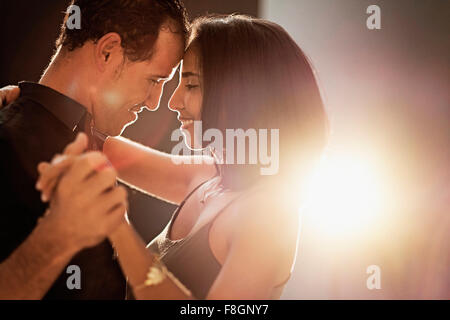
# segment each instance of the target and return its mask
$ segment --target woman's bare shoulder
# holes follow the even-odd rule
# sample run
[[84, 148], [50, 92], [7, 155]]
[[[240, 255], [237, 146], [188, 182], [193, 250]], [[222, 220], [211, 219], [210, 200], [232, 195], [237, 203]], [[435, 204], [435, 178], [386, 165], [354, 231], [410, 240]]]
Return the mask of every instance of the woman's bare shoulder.
[[[242, 230], [244, 232], [253, 232], [256, 234], [264, 235], [267, 240], [270, 241], [271, 236], [276, 237], [281, 241], [285, 241], [286, 243], [290, 243], [297, 238], [299, 230], [299, 212], [296, 204], [281, 200], [276, 193], [269, 190], [265, 190], [260, 192], [255, 192], [241, 198], [230, 206], [227, 210], [234, 213], [229, 215], [233, 220], [233, 225], [240, 226], [234, 230]], [[279, 234], [283, 234], [282, 238]]]
[[274, 284], [278, 284], [284, 282], [289, 276], [292, 269], [297, 251], [298, 238], [300, 230], [298, 210], [295, 209], [296, 206], [281, 202], [269, 192], [252, 193], [247, 197], [240, 198], [227, 208], [227, 237], [229, 248], [235, 248], [239, 247], [248, 254], [249, 260], [267, 261], [262, 257], [270, 256], [272, 261], [266, 268], [274, 268], [276, 275], [274, 275]]

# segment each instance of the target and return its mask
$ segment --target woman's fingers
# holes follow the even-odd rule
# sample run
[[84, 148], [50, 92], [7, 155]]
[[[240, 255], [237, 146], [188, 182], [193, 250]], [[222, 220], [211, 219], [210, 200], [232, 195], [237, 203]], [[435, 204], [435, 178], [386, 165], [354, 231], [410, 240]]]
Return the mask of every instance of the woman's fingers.
[[8, 104], [12, 102], [18, 98], [20, 94], [20, 90], [18, 86], [9, 86], [9, 90], [10, 89], [7, 93], [6, 99]]
[[88, 145], [88, 138], [86, 134], [84, 133], [79, 133], [74, 141], [66, 146], [63, 153], [65, 155], [77, 155], [81, 154], [87, 149]]
[[96, 151], [92, 151], [75, 157], [76, 159], [75, 163], [71, 167], [68, 173], [64, 178], [65, 180], [66, 178], [72, 183], [77, 183], [85, 180], [96, 173], [111, 166], [106, 156], [100, 152]]
[[40, 172], [40, 176], [37, 181], [36, 188], [41, 191], [42, 195], [42, 199], [44, 202], [49, 200], [60, 178], [72, 165], [76, 157], [70, 156], [63, 156], [57, 159], [60, 161], [55, 161], [51, 164], [45, 162], [38, 164], [38, 171]]
[[42, 162], [38, 164], [38, 172], [40, 175], [46, 171], [51, 165], [50, 163], [46, 162]]
[[35, 187], [42, 192], [42, 201], [46, 202], [50, 199], [60, 180], [66, 173], [68, 174], [67, 178], [70, 182], [75, 184], [89, 177], [97, 171], [102, 171], [102, 170], [110, 167], [110, 164], [106, 157], [100, 152], [89, 152], [91, 153], [86, 153], [79, 156], [71, 156], [63, 155], [55, 158], [49, 166], [46, 164], [40, 164], [38, 167], [44, 170], [41, 174]]
[[18, 98], [20, 94], [20, 90], [19, 87], [15, 86], [7, 86], [5, 87], [0, 89], [0, 107], [5, 106], [12, 102]]

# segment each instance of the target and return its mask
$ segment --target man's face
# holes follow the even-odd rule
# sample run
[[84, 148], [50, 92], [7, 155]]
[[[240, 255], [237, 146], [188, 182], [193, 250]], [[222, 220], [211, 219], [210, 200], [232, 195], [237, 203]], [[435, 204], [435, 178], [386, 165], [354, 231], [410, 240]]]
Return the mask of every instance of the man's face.
[[92, 102], [92, 115], [97, 129], [111, 136], [120, 135], [126, 127], [136, 121], [139, 113], [145, 107], [152, 110], [158, 109], [164, 83], [171, 79], [183, 55], [184, 48], [181, 36], [166, 29], [162, 29], [153, 47], [153, 53], [149, 60], [145, 61], [130, 62], [125, 59], [115, 65], [111, 65], [99, 82], [91, 92]]

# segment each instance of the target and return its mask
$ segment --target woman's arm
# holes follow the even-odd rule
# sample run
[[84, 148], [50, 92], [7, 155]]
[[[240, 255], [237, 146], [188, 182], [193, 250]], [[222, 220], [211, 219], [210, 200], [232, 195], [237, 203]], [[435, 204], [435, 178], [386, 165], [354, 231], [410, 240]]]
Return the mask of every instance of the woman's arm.
[[134, 295], [136, 299], [157, 300], [171, 300], [194, 299], [188, 290], [171, 274], [166, 274], [166, 278], [160, 283], [156, 285], [148, 286], [143, 285], [147, 278], [147, 274], [155, 262], [155, 258], [147, 248], [142, 240], [130, 224], [124, 222], [109, 238], [118, 254], [119, 262], [123, 271], [127, 278], [133, 290]]
[[[212, 163], [212, 158], [204, 156], [195, 156], [198, 159], [207, 160], [195, 165], [194, 156], [181, 156], [173, 155], [161, 152], [132, 141], [122, 137], [109, 137], [104, 144], [103, 150], [117, 171], [120, 180], [140, 190], [172, 203], [179, 204], [186, 196], [192, 187], [212, 177], [216, 174], [216, 169]], [[185, 163], [180, 163], [183, 160], [190, 160], [191, 164]]]
[[[133, 187], [157, 197], [172, 203], [179, 204], [189, 192], [191, 188], [212, 177], [216, 174], [215, 165], [205, 163], [213, 161], [210, 157], [190, 156], [176, 156], [161, 152], [137, 143], [122, 137], [109, 137], [105, 142], [103, 151], [108, 157], [118, 172], [119, 179]], [[18, 86], [8, 86], [0, 89], [0, 108], [13, 101], [18, 98], [20, 91]], [[199, 165], [193, 158], [201, 159], [206, 159]], [[182, 163], [176, 164], [184, 160], [190, 160], [191, 164]]]
[[[108, 137], [102, 149], [118, 173], [118, 178], [124, 182], [140, 190], [172, 203], [179, 204], [194, 187], [216, 174], [216, 168], [212, 161], [212, 157], [202, 156], [176, 156], [158, 151], [121, 137]], [[56, 157], [51, 163], [41, 163], [38, 168], [41, 175], [38, 184], [44, 198], [50, 199], [59, 178], [71, 164], [75, 155], [81, 153], [84, 149], [77, 145], [81, 142], [75, 141], [67, 146], [62, 157]], [[191, 164], [180, 163], [174, 160], [190, 160]], [[201, 164], [195, 164], [196, 159]]]

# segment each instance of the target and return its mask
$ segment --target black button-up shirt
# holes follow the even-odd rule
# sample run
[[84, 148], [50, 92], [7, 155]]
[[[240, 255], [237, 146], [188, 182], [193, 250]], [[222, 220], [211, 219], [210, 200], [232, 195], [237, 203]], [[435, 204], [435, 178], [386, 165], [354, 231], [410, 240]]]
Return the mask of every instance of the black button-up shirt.
[[[62, 94], [45, 86], [29, 82], [23, 82], [19, 84], [21, 91], [20, 97], [10, 105], [0, 110], [0, 262], [5, 260], [30, 234], [36, 225], [38, 218], [42, 216], [48, 206], [40, 201], [40, 193], [34, 188], [38, 175], [37, 166], [40, 161], [49, 161], [57, 153], [61, 153], [66, 145], [73, 141], [78, 131], [91, 132], [85, 128], [90, 116], [82, 105]], [[95, 247], [83, 250], [73, 258], [69, 265], [78, 265], [81, 270], [81, 289], [68, 289], [66, 283], [69, 274], [64, 270], [46, 295], [46, 299], [123, 299], [125, 295], [125, 280], [117, 262], [113, 257], [113, 249], [107, 240]], [[95, 145], [94, 139], [90, 135], [90, 146]]]

